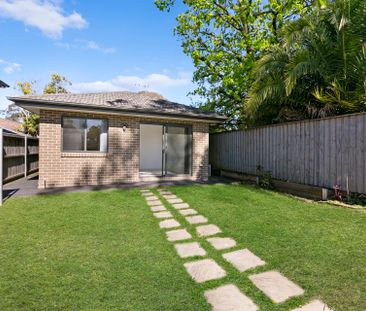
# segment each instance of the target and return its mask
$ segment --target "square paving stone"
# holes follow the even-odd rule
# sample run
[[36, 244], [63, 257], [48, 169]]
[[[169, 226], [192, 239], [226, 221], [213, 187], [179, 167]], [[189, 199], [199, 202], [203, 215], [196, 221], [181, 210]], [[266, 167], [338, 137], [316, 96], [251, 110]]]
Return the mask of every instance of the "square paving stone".
[[180, 223], [174, 219], [167, 219], [169, 220], [164, 220], [159, 223], [160, 228], [175, 228], [180, 226]]
[[183, 203], [184, 203], [184, 201], [178, 198], [174, 199], [167, 199], [168, 203], [172, 204]]
[[226, 276], [226, 273], [214, 260], [210, 259], [206, 259], [202, 260], [185, 263], [184, 265], [187, 271], [191, 276], [197, 283], [201, 283], [212, 280], [219, 279], [220, 279]]
[[265, 265], [265, 262], [247, 249], [241, 249], [243, 250], [239, 250], [232, 252], [223, 254], [224, 259], [232, 264], [235, 268], [241, 272], [243, 272], [256, 267], [260, 266]]
[[154, 201], [159, 200], [159, 198], [153, 195], [154, 196], [149, 196], [145, 197], [145, 200], [148, 201]]
[[281, 303], [292, 297], [302, 295], [304, 292], [304, 290], [275, 270], [267, 272], [249, 276], [249, 279], [265, 294], [273, 301], [276, 303]]
[[167, 231], [166, 233], [168, 241], [175, 242], [173, 241], [178, 241], [190, 239], [192, 238], [191, 234], [186, 231], [188, 230], [182, 229], [177, 229], [179, 230], [175, 230]]
[[160, 212], [157, 212], [153, 214], [156, 218], [162, 219], [167, 218], [171, 218], [173, 217], [171, 213], [168, 211], [164, 211]]
[[222, 250], [231, 248], [236, 246], [236, 241], [231, 238], [215, 237], [211, 238], [207, 238], [207, 241], [217, 250]]
[[179, 203], [175, 204], [172, 204], [172, 206], [176, 209], [182, 209], [189, 208], [189, 205], [186, 203]]
[[165, 195], [164, 193], [163, 197], [168, 200], [169, 199], [177, 199], [177, 196], [173, 194], [169, 194]]
[[159, 200], [156, 200], [152, 201], [147, 201], [147, 203], [149, 206], [153, 206], [162, 205], [162, 202]]
[[164, 189], [158, 189], [158, 192], [162, 194], [162, 195], [165, 194], [173, 194], [169, 191]]
[[308, 304], [299, 308], [293, 309], [293, 311], [333, 311], [333, 310], [329, 308], [326, 304], [319, 300], [314, 300]]
[[194, 216], [189, 216], [184, 218], [186, 219], [188, 223], [192, 224], [196, 224], [207, 223], [208, 221], [209, 220], [205, 217], [201, 215], [198, 215]]
[[151, 206], [150, 208], [152, 212], [157, 212], [164, 211], [168, 210], [162, 205], [157, 205], [159, 206]]
[[187, 243], [175, 244], [175, 247], [178, 254], [181, 258], [184, 258], [198, 256], [204, 256], [206, 255], [206, 251], [202, 248], [198, 242], [193, 242], [191, 243]]
[[141, 194], [146, 197], [152, 196], [155, 196], [155, 194], [151, 192], [146, 192]]
[[211, 224], [210, 225], [206, 225], [198, 226], [196, 229], [197, 234], [202, 237], [203, 236], [211, 236], [222, 232], [220, 228], [215, 225]]
[[232, 284], [227, 284], [214, 289], [206, 290], [204, 294], [207, 301], [212, 307], [214, 311], [255, 311], [259, 309], [252, 300], [242, 293], [236, 286]]
[[199, 213], [196, 210], [192, 209], [182, 209], [177, 211], [179, 212], [179, 213], [184, 216], [193, 215], [195, 215]]
[[142, 193], [146, 193], [151, 191], [148, 189], [141, 189], [140, 192]]

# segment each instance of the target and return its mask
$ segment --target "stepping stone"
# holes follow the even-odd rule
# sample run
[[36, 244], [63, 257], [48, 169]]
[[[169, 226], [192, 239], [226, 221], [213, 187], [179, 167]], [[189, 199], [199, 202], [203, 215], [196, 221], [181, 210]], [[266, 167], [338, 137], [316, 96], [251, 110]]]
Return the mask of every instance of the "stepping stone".
[[235, 268], [241, 272], [243, 272], [256, 267], [260, 266], [265, 265], [265, 262], [251, 252], [247, 249], [241, 249], [243, 250], [239, 250], [232, 252], [223, 254], [224, 259], [232, 264]]
[[171, 213], [168, 211], [161, 211], [163, 212], [159, 212], [152, 214], [157, 218], [162, 219], [167, 218], [171, 218], [173, 217]]
[[192, 238], [191, 234], [188, 233], [187, 230], [183, 229], [177, 229], [179, 230], [175, 230], [167, 231], [166, 233], [168, 241], [175, 242], [173, 241], [178, 241], [190, 239]]
[[186, 203], [180, 203], [176, 204], [172, 204], [172, 206], [176, 209], [182, 209], [189, 208], [189, 205]]
[[151, 191], [148, 189], [141, 189], [140, 192], [143, 193], [147, 193]]
[[147, 197], [151, 196], [155, 196], [156, 195], [150, 192], [145, 192], [147, 193], [142, 193], [143, 196]]
[[167, 220], [161, 221], [159, 224], [160, 228], [172, 228], [179, 227], [180, 225], [180, 223], [174, 219], [169, 219]]
[[195, 210], [193, 209], [181, 209], [183, 210], [178, 210], [179, 213], [184, 216], [193, 215], [195, 215], [199, 213]]
[[159, 206], [151, 206], [150, 208], [152, 212], [157, 212], [164, 211], [168, 210], [162, 205], [157, 205]]
[[314, 300], [308, 304], [299, 308], [294, 309], [291, 311], [333, 311], [333, 310], [329, 308], [326, 304], [319, 300]]
[[172, 204], [183, 203], [184, 203], [184, 201], [180, 199], [176, 198], [178, 199], [167, 199], [168, 203]]
[[193, 242], [191, 243], [187, 243], [175, 244], [175, 247], [178, 254], [181, 258], [184, 258], [198, 256], [204, 256], [206, 255], [206, 251], [202, 248], [198, 242]]
[[149, 206], [153, 206], [162, 205], [162, 202], [160, 200], [157, 200], [153, 201], [147, 201], [147, 203]]
[[193, 216], [185, 217], [185, 219], [186, 219], [188, 223], [192, 224], [196, 224], [207, 223], [208, 221], [209, 220], [205, 217], [201, 215], [195, 215], [197, 216]]
[[151, 196], [145, 197], [145, 200], [148, 201], [154, 201], [159, 200], [159, 198], [153, 195], [154, 196]]
[[164, 189], [160, 189], [156, 190], [161, 194], [164, 195], [168, 194], [166, 195], [171, 195], [173, 194], [169, 191]]
[[265, 294], [273, 301], [276, 303], [281, 303], [292, 297], [302, 295], [304, 292], [304, 290], [278, 272], [276, 271], [271, 271], [249, 276], [249, 279]]
[[255, 303], [249, 298], [240, 291], [236, 286], [232, 284], [227, 284], [214, 289], [206, 290], [204, 294], [207, 301], [212, 307], [214, 311], [253, 311], [260, 310]]
[[198, 283], [202, 283], [208, 281], [218, 279], [220, 279], [226, 276], [226, 273], [214, 260], [210, 259], [206, 259], [202, 260], [186, 263], [184, 265], [187, 271], [193, 279], [194, 280]]
[[217, 250], [222, 250], [231, 248], [236, 246], [236, 241], [230, 238], [214, 237], [212, 238], [208, 238], [207, 241]]
[[211, 236], [222, 232], [220, 228], [215, 225], [211, 224], [210, 225], [206, 225], [198, 226], [196, 229], [197, 234], [202, 237], [207, 236]]
[[171, 194], [165, 195], [164, 193], [163, 197], [167, 200], [172, 199], [177, 199], [177, 196], [173, 194]]

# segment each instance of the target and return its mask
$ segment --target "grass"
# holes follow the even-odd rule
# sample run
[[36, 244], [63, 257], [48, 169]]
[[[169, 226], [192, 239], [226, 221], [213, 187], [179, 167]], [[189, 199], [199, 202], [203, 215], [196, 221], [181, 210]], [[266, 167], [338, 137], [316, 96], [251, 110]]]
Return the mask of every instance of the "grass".
[[[292, 197], [250, 186], [230, 185], [217, 185], [215, 186], [171, 187], [171, 190], [223, 230], [225, 236], [234, 238], [241, 248], [248, 248], [267, 262], [267, 265], [246, 273], [239, 273], [226, 263], [216, 251], [210, 252], [210, 256], [220, 263], [230, 274], [224, 281], [235, 283], [260, 306], [261, 310], [291, 310], [316, 298], [321, 299], [337, 311], [366, 311], [366, 212], [340, 208], [320, 203], [308, 203]], [[267, 271], [271, 269], [276, 269], [305, 289], [304, 297], [292, 299], [283, 304], [275, 306], [249, 282], [247, 276], [256, 272]], [[205, 241], [201, 241], [205, 249], [212, 250]]]
[[[263, 310], [273, 311], [290, 310], [305, 303], [314, 298], [320, 298], [337, 311], [366, 310], [366, 262], [366, 213], [321, 204], [308, 203], [276, 193], [249, 186], [227, 185], [173, 187], [169, 188], [224, 231], [223, 236], [233, 237], [238, 243], [238, 248], [246, 247], [266, 261], [267, 265], [246, 273], [239, 273], [221, 257], [221, 252], [216, 251], [203, 239], [195, 235], [194, 226], [189, 225], [165, 200], [166, 205], [208, 252], [208, 256], [216, 260], [229, 274], [226, 278], [198, 285], [192, 281], [183, 268], [183, 263], [189, 261], [178, 258], [172, 243], [168, 242], [138, 190], [109, 191], [55, 195], [28, 198], [10, 199], [0, 210], [0, 310], [210, 310], [203, 296], [204, 289], [233, 282]], [[303, 297], [292, 299], [282, 305], [275, 305], [250, 283], [247, 276], [253, 273], [276, 269], [305, 289], [306, 293]]]
[[180, 264], [172, 246], [168, 244], [156, 221], [138, 190], [116, 191], [80, 193], [37, 197], [33, 198], [9, 200], [0, 211], [0, 310], [168, 310], [208, 310], [200, 290], [194, 286]]

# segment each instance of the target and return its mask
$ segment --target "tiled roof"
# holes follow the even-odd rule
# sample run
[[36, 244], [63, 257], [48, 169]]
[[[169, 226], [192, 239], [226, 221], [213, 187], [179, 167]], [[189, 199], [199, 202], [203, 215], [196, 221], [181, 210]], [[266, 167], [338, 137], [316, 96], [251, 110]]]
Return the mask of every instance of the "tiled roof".
[[0, 119], [0, 128], [2, 128], [14, 131], [19, 131], [21, 127], [21, 124], [15, 121], [4, 119]]
[[172, 102], [164, 98], [159, 94], [151, 92], [126, 92], [81, 93], [52, 94], [42, 95], [32, 95], [8, 98], [18, 104], [22, 102], [31, 103], [54, 105], [73, 106], [84, 107], [95, 109], [105, 109], [118, 110], [122, 112], [134, 112], [143, 114], [172, 115], [176, 116], [220, 120], [224, 121], [227, 118], [214, 112], [204, 111], [193, 107]]

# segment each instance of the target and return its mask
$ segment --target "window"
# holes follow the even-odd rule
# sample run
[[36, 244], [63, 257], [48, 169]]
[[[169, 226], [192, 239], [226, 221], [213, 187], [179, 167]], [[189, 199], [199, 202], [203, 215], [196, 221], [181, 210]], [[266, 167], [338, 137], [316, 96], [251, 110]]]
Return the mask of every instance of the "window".
[[63, 151], [92, 151], [107, 152], [108, 130], [107, 120], [97, 119], [76, 118], [70, 117], [63, 117]]

